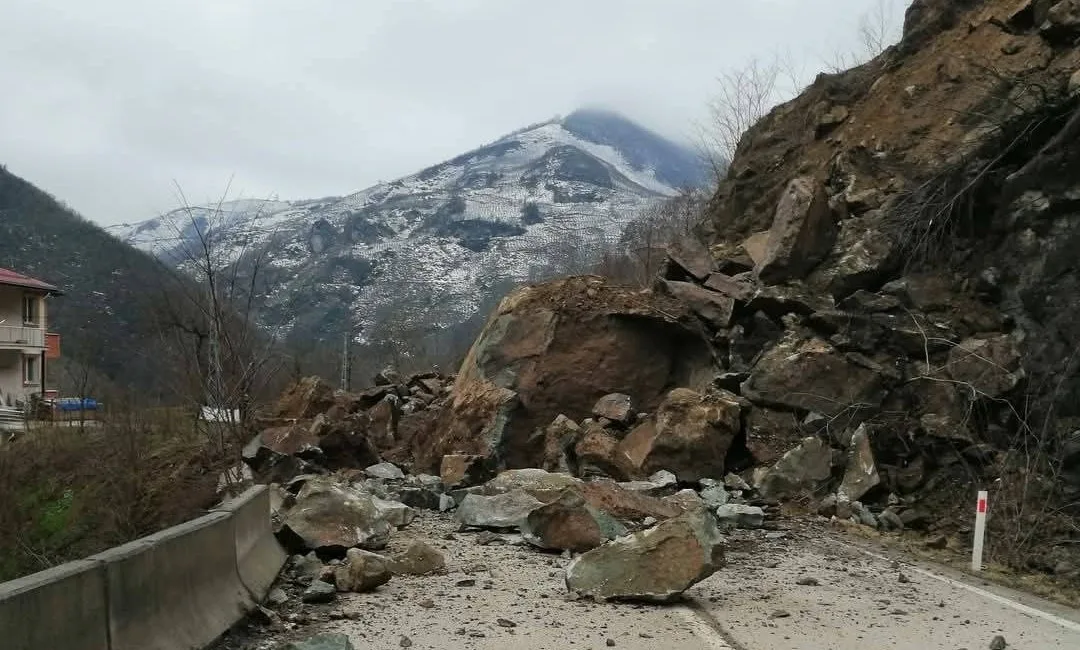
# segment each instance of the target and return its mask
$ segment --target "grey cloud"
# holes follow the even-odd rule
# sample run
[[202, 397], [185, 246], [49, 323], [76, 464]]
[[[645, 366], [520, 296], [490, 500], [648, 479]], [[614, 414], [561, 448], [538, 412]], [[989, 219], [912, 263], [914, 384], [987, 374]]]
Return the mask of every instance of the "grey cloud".
[[[587, 104], [612, 107], [673, 138], [690, 138], [721, 70], [756, 56], [791, 51], [810, 74], [823, 57], [858, 48], [857, 21], [875, 0], [389, 0], [285, 2], [281, 0], [95, 0], [5, 0], [0, 6], [0, 39], [6, 54], [0, 61], [0, 162], [102, 224], [138, 220], [177, 206], [173, 180], [197, 203], [219, 195], [233, 176], [232, 196], [302, 198], [346, 193], [411, 172], [491, 140], [508, 131]], [[889, 2], [896, 21], [903, 10], [897, 0]]]

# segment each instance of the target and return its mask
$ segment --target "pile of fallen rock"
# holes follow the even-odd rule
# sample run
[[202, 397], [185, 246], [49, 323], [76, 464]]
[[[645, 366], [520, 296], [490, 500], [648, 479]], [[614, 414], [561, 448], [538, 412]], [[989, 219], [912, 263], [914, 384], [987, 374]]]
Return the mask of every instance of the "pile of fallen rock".
[[[281, 582], [268, 599], [277, 606], [292, 598], [307, 603], [331, 603], [339, 592], [370, 592], [398, 575], [423, 575], [444, 571], [447, 562], [439, 551], [423, 541], [409, 538], [408, 529], [420, 511], [440, 512], [455, 518], [461, 531], [477, 532], [477, 544], [512, 543], [573, 558], [565, 572], [569, 595], [596, 599], [669, 602], [722, 567], [725, 532], [738, 528], [757, 529], [765, 527], [768, 508], [739, 477], [703, 478], [689, 483], [662, 469], [645, 480], [618, 482], [608, 478], [584, 480], [571, 475], [534, 468], [493, 472], [484, 457], [448, 454], [442, 464], [442, 475], [409, 475], [391, 463], [381, 462], [361, 470], [344, 470], [326, 474], [299, 475], [272, 487], [275, 535], [292, 556]], [[404, 537], [397, 553], [385, 553], [393, 536]], [[682, 550], [677, 555], [667, 552], [673, 544]]]
[[370, 466], [384, 459], [400, 459], [408, 456], [407, 446], [414, 430], [424, 427], [445, 400], [453, 378], [434, 372], [418, 373], [402, 378], [390, 367], [375, 376], [373, 386], [358, 392], [335, 390], [319, 377], [304, 378], [286, 390], [273, 408], [255, 420], [261, 432], [244, 448], [243, 459], [259, 482], [282, 482], [298, 475]]

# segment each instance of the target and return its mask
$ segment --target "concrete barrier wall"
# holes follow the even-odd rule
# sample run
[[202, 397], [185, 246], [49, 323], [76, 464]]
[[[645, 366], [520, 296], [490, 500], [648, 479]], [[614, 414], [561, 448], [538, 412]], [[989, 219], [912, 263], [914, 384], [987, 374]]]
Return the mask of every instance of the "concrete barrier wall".
[[222, 506], [219, 511], [230, 514], [234, 523], [237, 568], [241, 581], [255, 600], [261, 602], [266, 596], [287, 558], [286, 554], [273, 535], [271, 523], [270, 491], [263, 487], [250, 490]]
[[65, 564], [28, 576], [0, 584], [0, 648], [7, 650], [39, 650], [52, 649], [79, 650], [109, 650], [107, 625], [106, 596], [104, 566], [99, 562], [82, 560]]
[[260, 485], [208, 515], [88, 558], [0, 585], [0, 647], [7, 650], [189, 650], [206, 647], [263, 598], [287, 558], [272, 535], [267, 489]]

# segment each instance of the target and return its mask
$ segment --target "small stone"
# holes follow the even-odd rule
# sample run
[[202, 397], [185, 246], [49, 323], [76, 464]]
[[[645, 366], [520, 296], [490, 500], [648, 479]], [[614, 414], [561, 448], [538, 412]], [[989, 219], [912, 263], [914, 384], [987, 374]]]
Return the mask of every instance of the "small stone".
[[313, 604], [323, 604], [335, 601], [337, 590], [335, 586], [320, 580], [314, 580], [311, 584], [303, 593], [301, 597], [302, 602]]
[[379, 478], [389, 480], [398, 480], [406, 478], [403, 471], [391, 463], [383, 462], [368, 467], [364, 470], [367, 475], [375, 478]]
[[770, 614], [770, 618], [774, 619], [787, 618], [791, 616], [790, 612], [782, 609], [778, 609]]
[[992, 640], [989, 645], [990, 650], [1006, 650], [1008, 644], [1003, 636], [997, 634]]
[[434, 601], [430, 598], [426, 598], [419, 602], [419, 606], [426, 609], [430, 609], [435, 607]]
[[408, 637], [403, 635], [400, 639], [399, 646], [405, 648], [411, 647], [413, 644], [412, 640]]
[[808, 576], [804, 576], [797, 579], [796, 582], [797, 585], [808, 586], [819, 586], [820, 584], [819, 580], [813, 577]]
[[304, 640], [288, 643], [281, 647], [280, 650], [355, 650], [346, 634], [320, 634]]
[[605, 645], [608, 647], [614, 647], [616, 646], [616, 642], [612, 639], [610, 639], [610, 638], [606, 640]]
[[501, 618], [497, 618], [496, 623], [501, 627], [507, 628], [511, 628], [518, 627], [516, 623], [507, 619]]
[[288, 601], [288, 597], [284, 590], [275, 587], [267, 594], [266, 602], [272, 605], [277, 606], [283, 605]]
[[934, 549], [945, 549], [948, 544], [948, 537], [942, 534], [938, 534], [928, 539], [923, 543], [927, 548]]
[[909, 583], [912, 581], [902, 572], [901, 571], [898, 575], [898, 582], [904, 584]]
[[895, 608], [889, 611], [890, 615], [903, 616], [909, 615], [907, 611], [899, 608]]
[[462, 579], [455, 583], [457, 587], [473, 587], [476, 583], [476, 579]]

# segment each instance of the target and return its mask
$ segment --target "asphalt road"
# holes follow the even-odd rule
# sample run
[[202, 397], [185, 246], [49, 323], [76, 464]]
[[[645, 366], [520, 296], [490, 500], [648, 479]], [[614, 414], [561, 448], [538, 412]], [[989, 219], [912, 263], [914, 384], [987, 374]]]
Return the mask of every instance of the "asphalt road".
[[688, 592], [688, 604], [668, 607], [568, 601], [561, 571], [568, 559], [512, 544], [477, 545], [477, 534], [455, 532], [456, 525], [448, 517], [425, 514], [399, 536], [424, 539], [444, 553], [448, 562], [446, 575], [398, 577], [371, 594], [344, 594], [328, 609], [339, 612], [335, 619], [297, 629], [286, 638], [300, 638], [319, 632], [346, 632], [357, 649], [436, 648], [443, 650], [547, 650], [619, 648], [638, 650], [672, 649], [815, 650], [938, 650], [983, 650], [1000, 634], [1017, 650], [1080, 649], [1080, 614], [1020, 594], [956, 581], [926, 568], [874, 555], [826, 532], [791, 531], [786, 533], [742, 532], [731, 542], [727, 567]]

